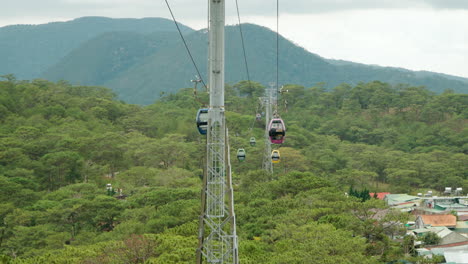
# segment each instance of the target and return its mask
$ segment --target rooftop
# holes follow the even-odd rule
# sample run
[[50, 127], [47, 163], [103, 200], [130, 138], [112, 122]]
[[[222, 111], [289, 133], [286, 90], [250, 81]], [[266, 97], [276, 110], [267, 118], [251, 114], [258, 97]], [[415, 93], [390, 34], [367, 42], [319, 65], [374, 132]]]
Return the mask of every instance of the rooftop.
[[446, 209], [450, 209], [463, 208], [467, 208], [467, 206], [462, 204], [457, 203], [449, 204], [445, 204], [439, 203], [436, 205]]
[[467, 263], [468, 257], [468, 252], [464, 251], [454, 252], [448, 251], [443, 253], [447, 263]]
[[444, 238], [454, 232], [445, 227], [432, 227], [428, 229], [430, 230], [438, 235], [439, 237]]
[[457, 221], [456, 228], [459, 229], [468, 229], [468, 221]]
[[450, 214], [446, 214], [444, 215], [420, 215], [424, 223], [424, 224], [428, 224], [434, 227], [440, 226], [455, 227], [456, 225], [456, 216]]
[[385, 195], [385, 200], [386, 200], [388, 205], [395, 205], [403, 203], [420, 199], [420, 197], [406, 194], [389, 194]]
[[423, 233], [430, 232], [430, 230], [426, 228], [418, 228], [420, 229], [416, 229], [412, 230], [413, 232], [418, 233]]
[[[390, 192], [380, 192], [378, 193], [377, 194], [377, 198], [381, 200], [385, 200], [384, 199], [387, 194], [390, 194]], [[374, 197], [374, 193], [369, 193], [371, 197]]]
[[436, 245], [426, 246], [425, 248], [429, 249], [438, 248], [453, 248], [458, 250], [461, 249], [463, 250], [467, 247], [463, 247], [468, 245], [468, 241], [463, 241], [465, 242], [458, 242], [449, 244], [441, 245]]

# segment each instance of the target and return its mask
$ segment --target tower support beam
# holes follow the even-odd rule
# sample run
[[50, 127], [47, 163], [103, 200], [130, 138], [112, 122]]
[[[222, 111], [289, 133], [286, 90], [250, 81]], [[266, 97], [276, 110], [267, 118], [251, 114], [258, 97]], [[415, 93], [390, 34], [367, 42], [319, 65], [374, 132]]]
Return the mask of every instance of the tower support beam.
[[197, 263], [221, 263], [238, 264], [236, 228], [229, 156], [229, 147], [227, 141], [227, 133], [224, 104], [224, 54], [225, 0], [209, 0], [209, 44], [208, 61], [210, 105], [208, 111], [207, 144], [206, 152], [207, 156], [206, 172], [204, 178], [202, 192], [202, 212], [200, 217], [199, 236], [199, 246], [197, 250]]
[[271, 148], [271, 142], [269, 136], [269, 123], [273, 116], [273, 105], [276, 104], [275, 89], [275, 83], [270, 83], [270, 87], [265, 89], [265, 96], [262, 101], [265, 107], [265, 150], [263, 158], [262, 169], [271, 174], [273, 174], [273, 166], [271, 158], [272, 149]]

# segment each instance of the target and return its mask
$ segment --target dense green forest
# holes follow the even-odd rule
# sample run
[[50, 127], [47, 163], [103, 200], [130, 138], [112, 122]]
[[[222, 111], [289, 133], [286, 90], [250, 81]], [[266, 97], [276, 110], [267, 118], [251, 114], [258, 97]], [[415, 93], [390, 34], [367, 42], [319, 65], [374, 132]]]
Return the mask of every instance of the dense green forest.
[[[153, 104], [146, 106], [131, 105], [117, 100], [111, 90], [101, 87], [75, 86], [65, 82], [51, 82], [43, 80], [19, 81], [9, 74], [0, 81], [0, 263], [194, 263], [200, 208], [200, 193], [204, 162], [205, 138], [198, 134], [194, 121], [196, 112], [209, 97], [200, 90], [195, 97], [192, 89], [181, 89], [178, 93], [166, 95]], [[468, 188], [468, 144], [467, 139], [468, 95], [446, 91], [441, 94], [435, 94], [422, 87], [396, 86], [380, 82], [339, 85], [329, 91], [320, 86], [310, 87], [286, 85], [279, 101], [279, 111], [288, 129], [285, 143], [280, 147], [282, 162], [274, 165], [274, 174], [270, 175], [261, 170], [263, 147], [264, 121], [254, 121], [264, 89], [260, 84], [243, 81], [226, 87], [226, 113], [230, 136], [233, 178], [241, 263], [383, 263], [403, 259], [412, 260], [403, 226], [409, 215], [389, 209], [383, 218], [376, 215], [386, 207], [382, 201], [344, 195], [351, 188], [360, 191], [382, 191], [415, 193], [427, 190], [442, 191], [446, 186]], [[241, 163], [234, 159], [236, 148], [246, 148], [247, 160]], [[258, 138], [255, 146], [248, 145], [250, 136]], [[110, 182], [114, 191], [105, 189]]]

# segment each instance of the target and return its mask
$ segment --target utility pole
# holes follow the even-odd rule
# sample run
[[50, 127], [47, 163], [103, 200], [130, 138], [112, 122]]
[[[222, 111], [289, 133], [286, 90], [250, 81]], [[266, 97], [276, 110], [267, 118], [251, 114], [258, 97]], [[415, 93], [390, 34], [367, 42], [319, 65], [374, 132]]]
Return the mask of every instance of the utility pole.
[[[231, 171], [229, 162], [229, 146], [227, 140], [228, 135], [225, 120], [224, 97], [224, 46], [225, 8], [225, 0], [209, 0], [209, 70], [210, 103], [208, 111], [207, 146], [207, 159], [206, 172], [204, 176], [202, 194], [202, 206], [198, 233], [199, 245], [197, 251], [197, 263], [201, 264], [204, 260], [208, 263], [221, 263], [238, 264], [238, 247], [231, 176]], [[227, 196], [228, 202], [224, 201]]]
[[275, 92], [275, 83], [269, 83], [270, 87], [265, 89], [265, 96], [262, 101], [265, 107], [265, 150], [263, 158], [262, 169], [271, 174], [273, 174], [273, 167], [271, 157], [272, 150], [271, 148], [271, 144], [269, 136], [269, 123], [272, 118], [272, 105], [276, 104], [276, 100], [274, 96]]

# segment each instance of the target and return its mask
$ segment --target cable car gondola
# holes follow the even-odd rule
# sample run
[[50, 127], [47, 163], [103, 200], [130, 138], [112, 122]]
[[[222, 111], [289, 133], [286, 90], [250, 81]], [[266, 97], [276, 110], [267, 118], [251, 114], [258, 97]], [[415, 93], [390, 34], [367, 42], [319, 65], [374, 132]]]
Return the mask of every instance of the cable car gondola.
[[286, 130], [285, 125], [282, 119], [280, 118], [273, 118], [270, 122], [268, 127], [270, 140], [272, 144], [282, 144], [284, 141], [285, 134]]
[[257, 113], [256, 116], [256, 121], [261, 121], [261, 119], [262, 115], [259, 113]]
[[280, 154], [279, 150], [273, 150], [271, 155], [272, 163], [279, 163], [280, 161]]
[[238, 149], [237, 153], [237, 157], [239, 161], [244, 161], [246, 157], [246, 153], [244, 149], [243, 148], [239, 148], [241, 149]]
[[208, 109], [204, 108], [198, 110], [196, 120], [198, 130], [200, 134], [205, 135], [207, 134], [208, 118]]
[[249, 142], [251, 146], [255, 146], [256, 145], [256, 141], [255, 137], [251, 137]]

